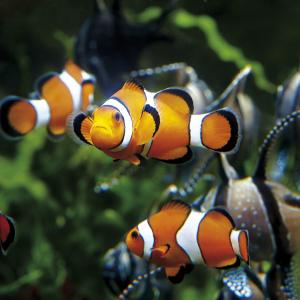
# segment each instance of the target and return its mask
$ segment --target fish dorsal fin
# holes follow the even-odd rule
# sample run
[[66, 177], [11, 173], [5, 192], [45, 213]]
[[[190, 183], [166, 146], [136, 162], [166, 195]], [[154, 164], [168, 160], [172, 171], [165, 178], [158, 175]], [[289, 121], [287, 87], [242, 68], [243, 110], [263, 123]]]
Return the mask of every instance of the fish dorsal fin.
[[122, 89], [127, 89], [132, 91], [135, 90], [139, 92], [144, 92], [144, 88], [141, 83], [140, 83], [136, 80], [135, 79], [131, 79], [131, 80], [126, 81], [123, 86]]
[[185, 90], [178, 88], [167, 88], [155, 94], [154, 98], [159, 102], [162, 102], [178, 112], [184, 114], [192, 114], [194, 109], [193, 101], [191, 97]]
[[43, 98], [43, 86], [50, 80], [54, 77], [60, 75], [56, 72], [49, 72], [45, 74], [38, 78], [35, 84], [35, 87], [40, 97]]
[[146, 105], [142, 114], [140, 121], [137, 126], [137, 145], [142, 145], [148, 143], [152, 138], [154, 136], [158, 129], [160, 124], [160, 118], [158, 113], [156, 109], [150, 105]]
[[191, 208], [190, 205], [180, 200], [172, 200], [167, 202], [162, 205], [159, 211], [164, 211], [177, 209], [175, 210], [182, 210], [186, 212], [190, 212]]
[[83, 113], [80, 113], [74, 117], [73, 122], [73, 129], [76, 136], [82, 141], [88, 144], [93, 145], [93, 143], [91, 139], [90, 130], [92, 126], [92, 121], [90, 117]]

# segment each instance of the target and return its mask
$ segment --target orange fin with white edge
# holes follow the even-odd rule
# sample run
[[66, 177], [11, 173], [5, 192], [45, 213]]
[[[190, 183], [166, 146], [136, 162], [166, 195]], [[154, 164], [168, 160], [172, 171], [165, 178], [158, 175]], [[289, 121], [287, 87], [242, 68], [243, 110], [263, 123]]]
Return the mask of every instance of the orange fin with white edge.
[[178, 88], [167, 88], [155, 94], [154, 97], [155, 98], [157, 102], [163, 102], [170, 107], [180, 113], [185, 114], [192, 114], [194, 109], [194, 106], [193, 101], [191, 97], [185, 90]]
[[93, 145], [93, 143], [91, 139], [90, 131], [93, 123], [92, 119], [85, 114], [84, 113], [80, 113], [76, 115], [73, 120], [73, 130], [77, 138], [78, 138], [82, 141], [90, 145]]
[[141, 162], [140, 159], [135, 155], [133, 155], [125, 159], [127, 160], [134, 165], [138, 166], [138, 164], [139, 166]]
[[239, 257], [249, 265], [249, 240], [248, 231], [244, 230], [232, 230], [230, 236], [231, 243], [234, 251]]
[[185, 275], [190, 273], [193, 269], [193, 265], [192, 264], [188, 264], [186, 265], [182, 265], [178, 267], [167, 267], [165, 268], [165, 272], [167, 277], [171, 283], [176, 284], [180, 283], [184, 278]]
[[161, 161], [165, 163], [172, 164], [182, 164], [191, 160], [193, 156], [193, 154], [192, 150], [188, 147], [181, 147], [179, 148], [173, 149], [167, 152], [162, 154], [156, 158], [154, 159]]
[[228, 108], [222, 109], [209, 113], [204, 116], [202, 120], [201, 131], [201, 141], [203, 146], [214, 151], [219, 152], [233, 153], [237, 151], [239, 147], [241, 135], [240, 134], [240, 129], [239, 120], [236, 114]]
[[188, 213], [192, 210], [191, 209], [190, 205], [183, 201], [179, 200], [170, 200], [172, 201], [168, 201], [164, 203], [163, 203], [159, 210], [159, 211], [174, 210], [182, 210], [186, 213]]
[[146, 105], [142, 114], [140, 121], [137, 126], [137, 145], [142, 145], [148, 143], [152, 138], [154, 136], [158, 129], [160, 124], [160, 118], [158, 113], [156, 109], [150, 105]]

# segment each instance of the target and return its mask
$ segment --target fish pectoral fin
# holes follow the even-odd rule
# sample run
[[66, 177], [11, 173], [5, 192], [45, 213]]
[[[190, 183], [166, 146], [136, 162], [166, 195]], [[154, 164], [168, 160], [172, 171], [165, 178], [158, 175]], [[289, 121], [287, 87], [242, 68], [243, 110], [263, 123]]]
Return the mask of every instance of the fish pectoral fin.
[[164, 153], [157, 157], [155, 158], [166, 163], [173, 164], [177, 164], [184, 163], [188, 161], [192, 158], [193, 154], [190, 148], [188, 147], [178, 147], [180, 148], [176, 148]]
[[82, 113], [80, 113], [74, 117], [72, 124], [73, 124], [73, 130], [77, 138], [84, 142], [88, 144], [93, 145], [93, 143], [91, 139], [90, 131], [92, 126], [92, 120], [86, 114]]
[[139, 158], [135, 155], [133, 155], [129, 157], [128, 156], [127, 161], [128, 161], [134, 165], [138, 166], [139, 164], [140, 166], [140, 162], [141, 162]]
[[154, 258], [160, 258], [164, 257], [167, 253], [169, 251], [170, 247], [169, 245], [163, 245], [152, 249], [151, 252], [151, 257]]
[[189, 274], [192, 270], [193, 269], [193, 265], [191, 264], [186, 264], [188, 265], [183, 265], [175, 267], [167, 267], [165, 268], [165, 272], [167, 277], [170, 281], [171, 283], [176, 284], [180, 283], [184, 278], [185, 274]]
[[194, 109], [194, 106], [193, 101], [191, 97], [185, 90], [178, 88], [167, 88], [155, 94], [154, 98], [159, 102], [162, 102], [181, 114], [192, 114]]
[[143, 112], [139, 123], [137, 127], [137, 145], [142, 145], [148, 143], [152, 138], [157, 131], [159, 127], [160, 123], [160, 119], [157, 110], [149, 105], [146, 105]]

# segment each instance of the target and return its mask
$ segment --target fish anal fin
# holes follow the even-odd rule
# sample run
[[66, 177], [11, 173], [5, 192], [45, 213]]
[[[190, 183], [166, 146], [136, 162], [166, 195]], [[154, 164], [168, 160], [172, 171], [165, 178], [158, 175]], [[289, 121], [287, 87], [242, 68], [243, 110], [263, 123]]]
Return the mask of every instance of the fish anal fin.
[[192, 160], [191, 159], [193, 155], [192, 150], [188, 147], [180, 147], [171, 150], [162, 154], [159, 157], [155, 158], [166, 163], [173, 164], [179, 164], [184, 163], [190, 160]]
[[187, 265], [183, 265], [176, 267], [167, 267], [165, 268], [165, 272], [167, 277], [170, 281], [171, 283], [176, 284], [180, 283], [184, 278], [185, 274], [189, 274], [193, 269], [193, 265], [189, 264]]
[[160, 120], [157, 110], [149, 105], [146, 105], [141, 117], [140, 121], [137, 127], [137, 145], [142, 145], [148, 143], [152, 138], [158, 129], [159, 128]]
[[79, 113], [81, 114], [76, 115], [74, 119], [73, 120], [73, 128], [74, 132], [79, 139], [84, 142], [88, 144], [93, 145], [93, 143], [91, 139], [90, 131], [92, 126], [92, 121], [88, 116], [83, 113]]
[[163, 102], [170, 107], [180, 113], [185, 114], [192, 114], [194, 109], [193, 101], [191, 97], [185, 90], [178, 88], [168, 88], [159, 92], [154, 96], [157, 101]]

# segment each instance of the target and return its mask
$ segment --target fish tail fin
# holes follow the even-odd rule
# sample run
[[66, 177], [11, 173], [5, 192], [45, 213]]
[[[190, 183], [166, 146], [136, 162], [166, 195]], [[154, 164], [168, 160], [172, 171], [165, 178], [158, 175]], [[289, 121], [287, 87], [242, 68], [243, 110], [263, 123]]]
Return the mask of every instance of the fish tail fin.
[[48, 122], [50, 115], [49, 109], [48, 105], [45, 100], [27, 100], [17, 96], [9, 96], [2, 101], [0, 108], [0, 123], [2, 132], [4, 136], [8, 138], [13, 139], [19, 138], [29, 133], [36, 127]]
[[248, 231], [246, 230], [232, 230], [230, 236], [231, 243], [235, 254], [248, 264], [250, 263], [249, 258], [249, 240]]
[[239, 147], [241, 135], [240, 134], [240, 125], [238, 116], [231, 110], [227, 108], [221, 109], [205, 114], [197, 115], [191, 115], [190, 130], [191, 142], [190, 142], [192, 146], [201, 146], [208, 149], [218, 152], [233, 153], [237, 151]]

